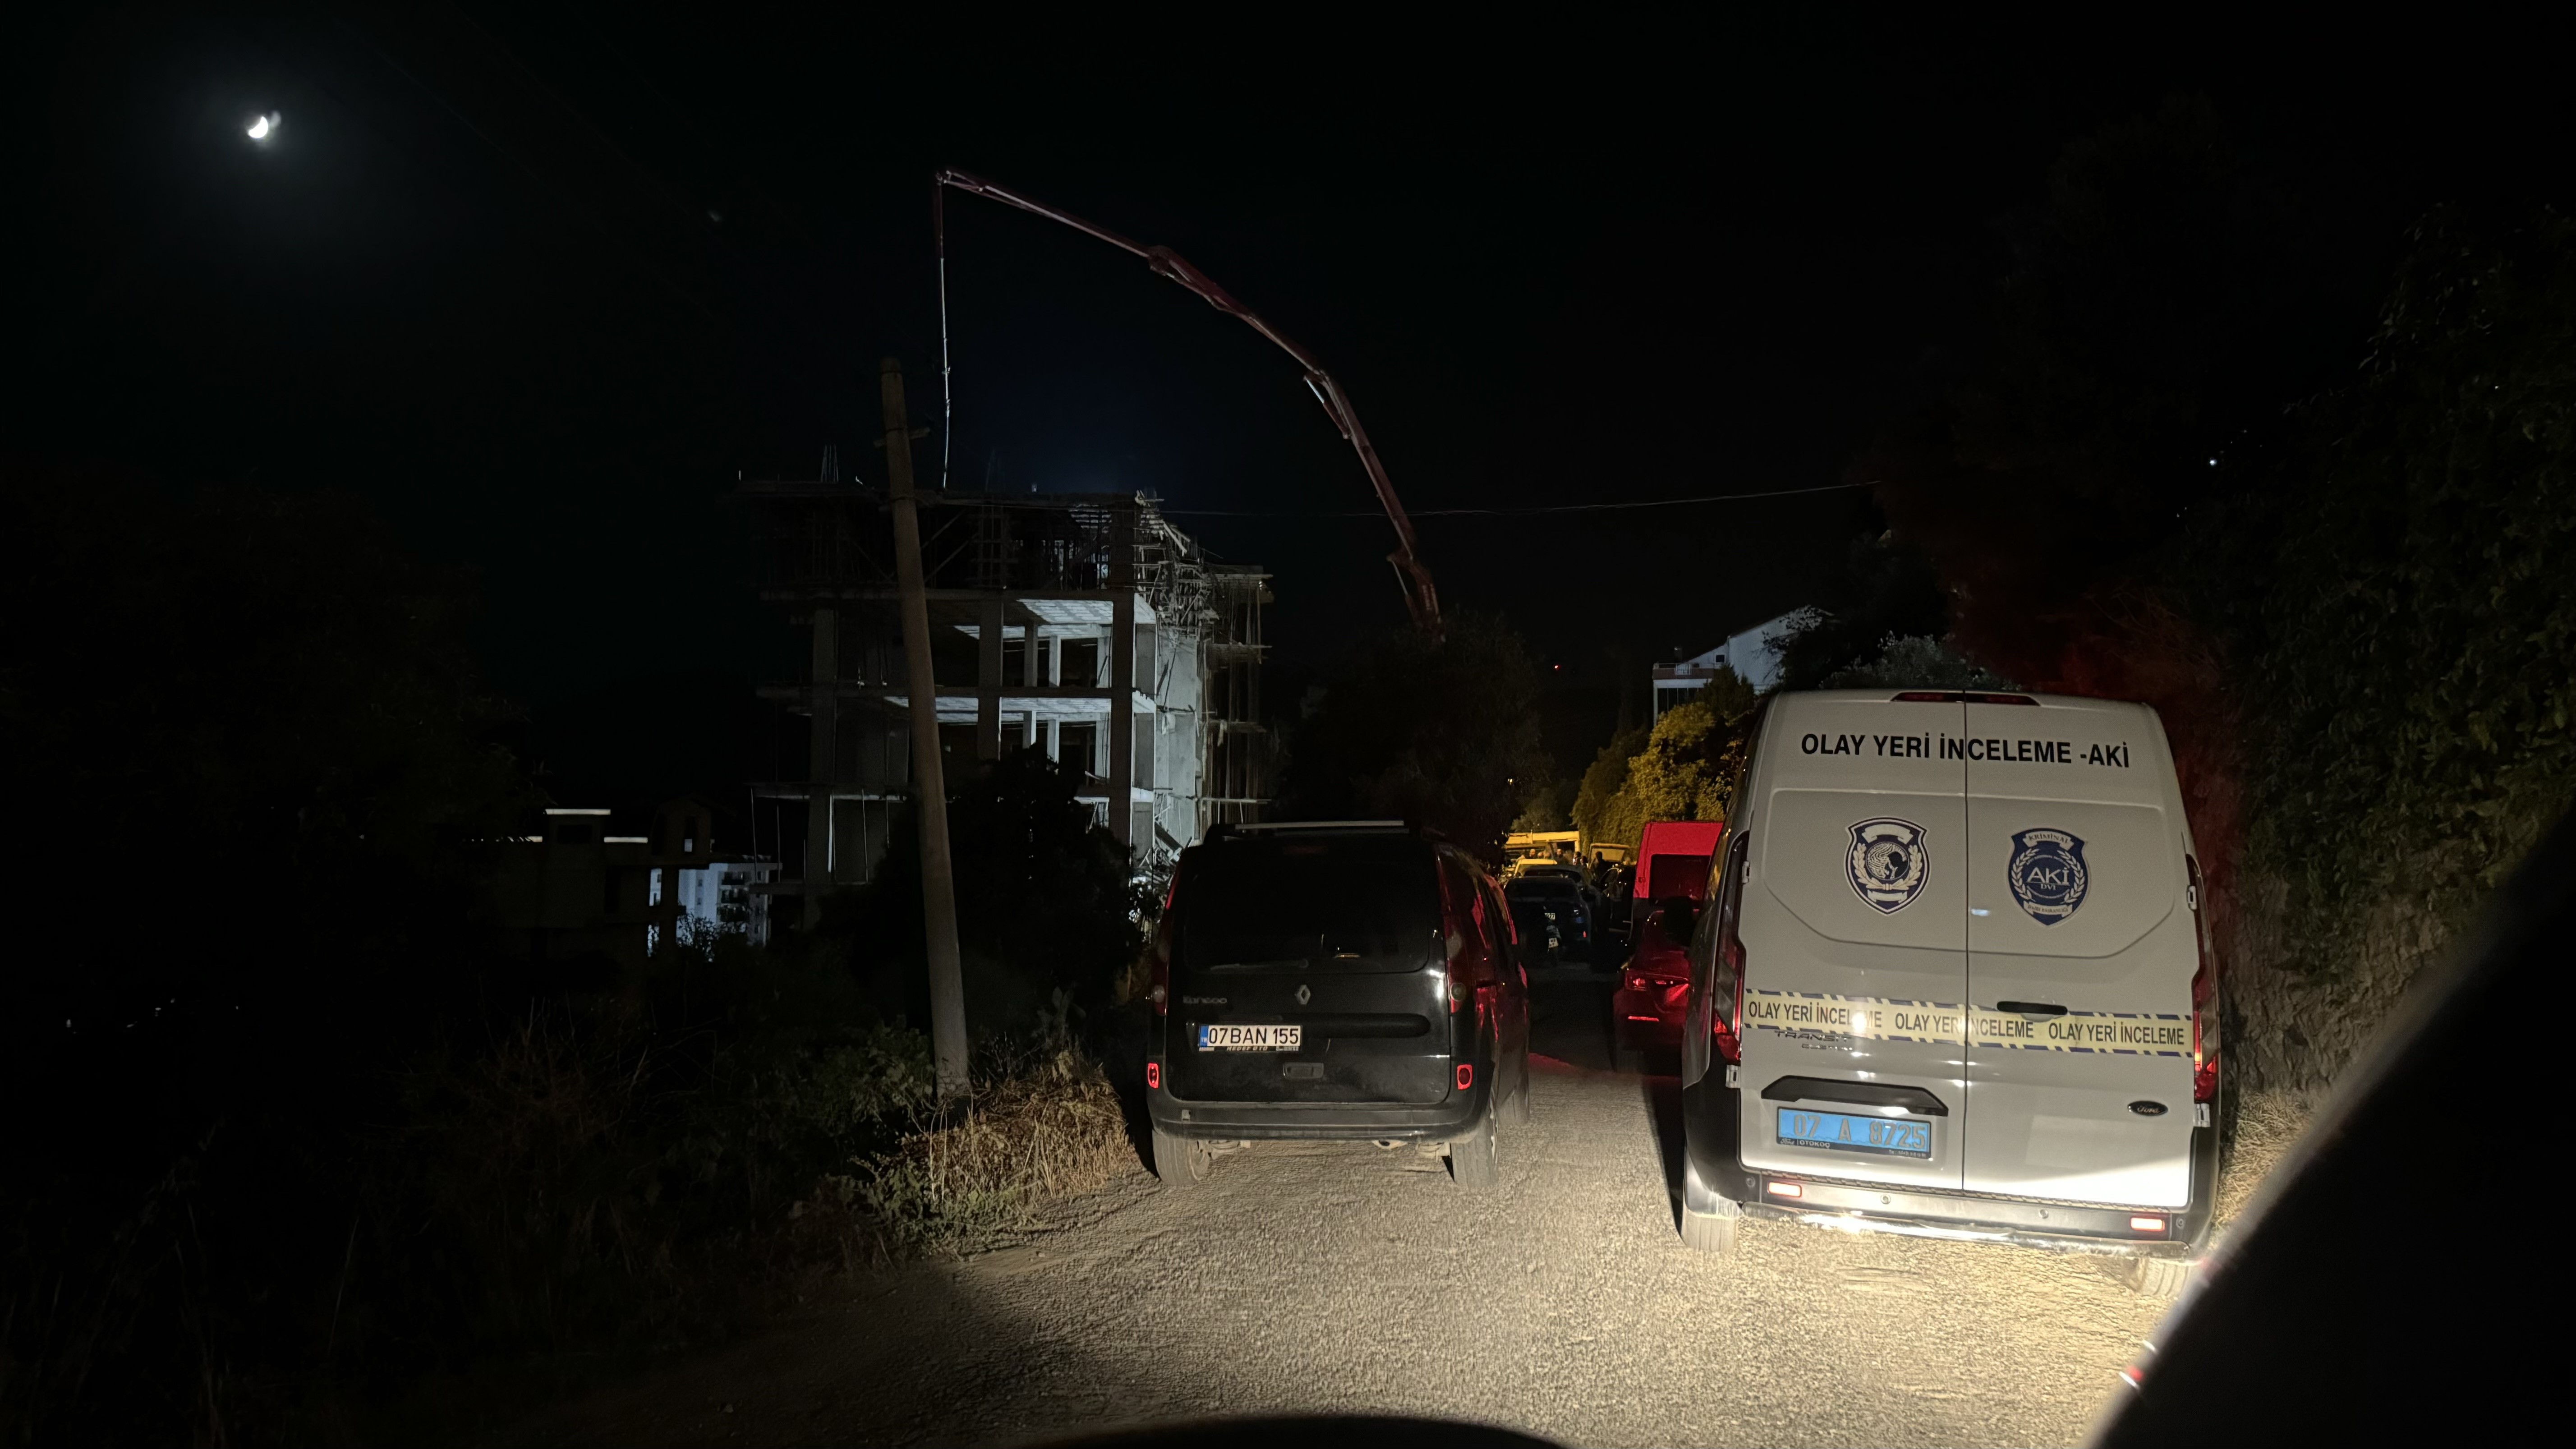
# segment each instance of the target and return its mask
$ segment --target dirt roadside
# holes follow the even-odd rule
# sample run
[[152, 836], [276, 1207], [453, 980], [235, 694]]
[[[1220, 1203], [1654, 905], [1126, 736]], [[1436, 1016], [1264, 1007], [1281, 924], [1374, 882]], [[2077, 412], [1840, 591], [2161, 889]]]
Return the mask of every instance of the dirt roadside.
[[[1205, 1187], [1168, 1192], [1140, 1168], [1076, 1205], [1071, 1224], [1022, 1247], [895, 1272], [748, 1342], [563, 1405], [486, 1442], [512, 1446], [1014, 1442], [1132, 1423], [1269, 1412], [1370, 1411], [1481, 1419], [1578, 1444], [2034, 1444], [2078, 1441], [2158, 1316], [2114, 1259], [1748, 1222], [1731, 1260], [1686, 1253], [1674, 1235], [1655, 1107], [1660, 1083], [1548, 1057], [1537, 1064], [1533, 1123], [1506, 1132], [1504, 1189], [1482, 1199], [1459, 1193], [1437, 1158], [1362, 1145], [1274, 1144], [1226, 1155]], [[2250, 1122], [2240, 1178], [2260, 1173], [2296, 1123], [2262, 1114]], [[1540, 1042], [1591, 1055], [1562, 1031]], [[1559, 992], [1561, 1014], [1589, 1009]]]

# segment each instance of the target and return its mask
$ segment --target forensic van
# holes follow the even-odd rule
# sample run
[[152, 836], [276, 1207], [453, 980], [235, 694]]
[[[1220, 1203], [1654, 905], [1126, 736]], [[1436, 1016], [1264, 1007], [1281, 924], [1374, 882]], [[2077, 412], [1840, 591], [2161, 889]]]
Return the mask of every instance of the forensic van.
[[2022, 693], [1842, 690], [1775, 695], [1763, 709], [1692, 946], [1682, 1065], [1686, 1150], [1682, 1231], [1691, 1247], [1726, 1252], [1745, 1213], [1835, 1226], [2128, 1251], [2148, 1259], [2140, 1285], [2169, 1293], [2209, 1229], [2219, 1159], [2217, 975], [2203, 919], [2199, 868], [2160, 718], [2142, 704]]

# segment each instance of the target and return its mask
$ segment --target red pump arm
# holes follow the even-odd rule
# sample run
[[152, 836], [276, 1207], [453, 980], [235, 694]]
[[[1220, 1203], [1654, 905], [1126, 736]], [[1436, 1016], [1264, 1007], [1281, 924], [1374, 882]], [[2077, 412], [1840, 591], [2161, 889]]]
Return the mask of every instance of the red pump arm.
[[[1152, 270], [1193, 292], [1219, 311], [1235, 317], [1293, 357], [1305, 371], [1305, 381], [1344, 438], [1353, 446], [1396, 533], [1399, 547], [1387, 558], [1396, 571], [1412, 621], [1436, 642], [1444, 632], [1434, 581], [1418, 555], [1413, 527], [1347, 395], [1311, 353], [1273, 328], [1181, 256], [1166, 247], [1142, 245], [1000, 185], [955, 169], [942, 169], [935, 177], [934, 202], [941, 188], [951, 188], [993, 200], [1070, 227], [1145, 260]], [[943, 209], [934, 205], [934, 225], [944, 230]]]

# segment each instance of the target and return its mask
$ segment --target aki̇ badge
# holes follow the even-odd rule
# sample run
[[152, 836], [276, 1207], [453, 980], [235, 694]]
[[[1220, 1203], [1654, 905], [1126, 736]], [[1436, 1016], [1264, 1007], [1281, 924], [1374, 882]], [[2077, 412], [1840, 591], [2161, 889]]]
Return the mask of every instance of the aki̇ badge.
[[2084, 841], [2069, 832], [2055, 829], [2029, 829], [2013, 836], [2014, 850], [2008, 869], [2009, 884], [2021, 908], [2041, 925], [2054, 925], [2070, 917], [2084, 903], [2089, 881], [2083, 855]]
[[1882, 913], [1894, 913], [1912, 902], [1920, 894], [1928, 880], [1928, 854], [1924, 845], [1925, 829], [1911, 822], [1893, 818], [1876, 818], [1850, 826], [1851, 844], [1847, 859], [1849, 880], [1862, 899]]

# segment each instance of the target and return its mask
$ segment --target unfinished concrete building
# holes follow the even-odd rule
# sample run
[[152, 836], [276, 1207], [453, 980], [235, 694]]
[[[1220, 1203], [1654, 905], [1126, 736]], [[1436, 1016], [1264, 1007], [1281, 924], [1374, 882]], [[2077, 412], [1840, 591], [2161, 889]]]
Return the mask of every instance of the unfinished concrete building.
[[[1080, 797], [1143, 866], [1193, 843], [1214, 823], [1259, 819], [1270, 798], [1270, 739], [1262, 724], [1260, 682], [1268, 575], [1256, 566], [1216, 564], [1140, 495], [931, 495], [922, 497], [924, 566], [943, 759], [952, 788], [980, 761], [1029, 748], [1082, 767]], [[804, 895], [808, 918], [821, 893], [868, 880], [885, 852], [899, 802], [909, 795], [911, 739], [890, 517], [880, 488], [828, 480], [749, 482], [741, 488], [753, 511], [760, 596], [787, 611], [809, 641], [806, 679], [762, 692], [811, 721], [805, 776], [754, 787], [754, 807], [786, 868], [778, 893]]]

